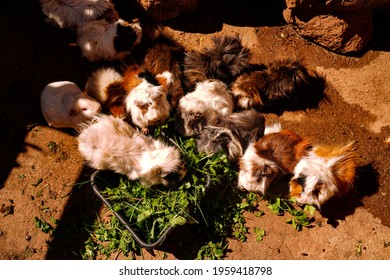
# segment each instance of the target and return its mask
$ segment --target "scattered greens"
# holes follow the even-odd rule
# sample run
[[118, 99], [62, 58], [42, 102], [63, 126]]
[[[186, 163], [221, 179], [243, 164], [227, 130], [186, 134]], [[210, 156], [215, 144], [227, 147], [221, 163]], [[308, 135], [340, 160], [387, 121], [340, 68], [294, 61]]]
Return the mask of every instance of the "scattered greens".
[[35, 225], [35, 227], [39, 229], [43, 232], [48, 234], [53, 235], [54, 231], [55, 231], [54, 227], [49, 223], [47, 222], [42, 218], [34, 217]]
[[293, 228], [299, 231], [304, 227], [312, 227], [313, 218], [312, 217], [315, 211], [315, 206], [306, 205], [303, 209], [299, 210], [294, 206], [295, 202], [295, 198], [291, 198], [285, 199], [286, 198], [275, 197], [270, 194], [268, 194], [270, 198], [268, 200], [268, 206], [271, 211], [278, 215], [284, 215], [286, 212], [290, 214], [292, 218], [287, 219], [286, 222], [291, 224]]
[[266, 234], [265, 230], [263, 229], [261, 229], [256, 227], [254, 228], [254, 232], [256, 235], [256, 240], [257, 242], [262, 241], [264, 237]]
[[[258, 209], [258, 203], [261, 198], [256, 193], [243, 192], [235, 188], [238, 169], [237, 165], [229, 161], [226, 155], [222, 151], [212, 155], [198, 153], [196, 147], [196, 139], [172, 136], [172, 140], [179, 149], [186, 163], [187, 173], [180, 186], [175, 188], [153, 187], [144, 186], [136, 181], [129, 181], [125, 176], [117, 176], [115, 181], [110, 181], [105, 178], [99, 178], [101, 193], [111, 202], [112, 206], [108, 211], [113, 211], [123, 213], [131, 226], [138, 231], [146, 242], [151, 243], [159, 239], [168, 227], [174, 227], [186, 224], [197, 224], [197, 233], [203, 238], [196, 252], [191, 252], [184, 258], [209, 259], [223, 259], [226, 255], [228, 248], [228, 238], [233, 238], [240, 241], [245, 241], [248, 233], [244, 213], [249, 212], [255, 213], [256, 217], [264, 215], [263, 211]], [[115, 216], [111, 214], [107, 219], [98, 218], [94, 225], [89, 227], [90, 237], [85, 243], [85, 248], [81, 254], [83, 259], [94, 259], [104, 256], [111, 258], [121, 254], [132, 259], [137, 254], [142, 253], [138, 244]], [[291, 217], [286, 222], [291, 223], [294, 229], [300, 230], [304, 227], [310, 227], [315, 207], [308, 206], [299, 210], [294, 207], [295, 201], [291, 199], [287, 199], [271, 196], [267, 196], [268, 207], [279, 216], [288, 213]], [[166, 135], [170, 135], [168, 125], [164, 125], [154, 131], [154, 137], [167, 141]], [[255, 227], [254, 231], [257, 241], [261, 241], [266, 234], [265, 230]], [[176, 244], [180, 247], [184, 244]]]

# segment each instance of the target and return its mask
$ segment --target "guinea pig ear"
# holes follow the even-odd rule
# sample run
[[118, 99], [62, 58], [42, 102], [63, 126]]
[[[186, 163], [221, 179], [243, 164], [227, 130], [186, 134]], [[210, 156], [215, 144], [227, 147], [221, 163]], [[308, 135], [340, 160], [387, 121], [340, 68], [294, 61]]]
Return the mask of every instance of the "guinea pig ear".
[[161, 74], [156, 75], [155, 77], [157, 81], [162, 87], [165, 90], [167, 90], [167, 87], [171, 84], [173, 83], [173, 74], [171, 72], [167, 71], [166, 71]]

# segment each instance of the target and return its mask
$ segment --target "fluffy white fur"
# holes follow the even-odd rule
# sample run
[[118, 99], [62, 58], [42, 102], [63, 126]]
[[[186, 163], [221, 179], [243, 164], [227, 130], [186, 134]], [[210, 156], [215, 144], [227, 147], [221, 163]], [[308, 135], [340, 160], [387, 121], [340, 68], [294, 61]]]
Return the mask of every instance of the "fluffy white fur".
[[65, 127], [77, 129], [79, 125], [88, 121], [95, 115], [100, 112], [101, 108], [100, 104], [94, 99], [89, 96], [78, 87], [75, 83], [67, 81], [61, 81], [59, 82], [54, 82], [47, 85], [42, 92], [40, 97], [42, 114], [49, 125], [50, 126], [58, 128], [63, 128]]
[[76, 29], [80, 25], [86, 22], [96, 19], [109, 9], [114, 9], [113, 5], [110, 0], [40, 0], [42, 8], [42, 12], [46, 15], [49, 21], [57, 25], [61, 28]]
[[128, 94], [125, 100], [126, 111], [135, 125], [141, 128], [146, 133], [149, 127], [154, 126], [168, 118], [170, 114], [171, 107], [167, 99], [167, 95], [166, 86], [172, 83], [173, 79], [172, 74], [166, 71], [156, 76], [156, 80], [165, 81], [160, 85], [157, 86], [150, 83], [144, 78], [141, 79], [141, 83], [131, 90]]
[[133, 46], [139, 44], [142, 36], [142, 30], [139, 22], [129, 23], [121, 19], [114, 22], [110, 22], [104, 19], [100, 19], [83, 23], [78, 27], [78, 44], [82, 51], [84, 57], [91, 61], [105, 60], [110, 61], [122, 59], [128, 55], [131, 51], [131, 49], [120, 51], [115, 50], [114, 39], [116, 38], [118, 25], [131, 28], [137, 33], [137, 39], [134, 41]]
[[175, 179], [179, 180], [183, 178], [185, 173], [178, 149], [162, 142], [146, 136], [139, 132], [121, 119], [110, 116], [102, 115], [95, 118], [93, 122], [85, 127], [81, 132], [78, 138], [78, 149], [92, 168], [103, 170], [111, 170], [117, 173], [125, 175], [132, 180], [140, 180], [141, 183], [147, 185], [157, 185], [162, 184], [166, 186], [170, 184], [170, 175], [177, 175]]
[[182, 119], [183, 123], [183, 127], [178, 130], [185, 136], [191, 136], [199, 133], [202, 131], [202, 127], [207, 124], [207, 121], [218, 115], [222, 115], [226, 116], [232, 114], [234, 105], [232, 96], [227, 87], [223, 82], [215, 79], [210, 79], [200, 82], [198, 82], [194, 91], [187, 94], [180, 99], [178, 109], [178, 117]]
[[[254, 147], [254, 143], [251, 143], [246, 150], [244, 154], [239, 163], [240, 165], [238, 177], [238, 188], [248, 190], [246, 191], [258, 192], [264, 195], [269, 187], [269, 183], [276, 177], [278, 173], [274, 172], [268, 172], [269, 169], [279, 169], [276, 163], [272, 161], [259, 157], [256, 153], [256, 149]], [[257, 167], [264, 167], [260, 169]], [[253, 174], [258, 173], [260, 174]]]

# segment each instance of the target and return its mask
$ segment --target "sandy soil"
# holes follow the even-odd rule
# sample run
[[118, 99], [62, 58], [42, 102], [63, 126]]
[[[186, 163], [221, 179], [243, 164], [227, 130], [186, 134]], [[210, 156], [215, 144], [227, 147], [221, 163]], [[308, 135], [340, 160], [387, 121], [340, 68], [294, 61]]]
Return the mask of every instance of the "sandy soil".
[[[218, 0], [210, 4], [205, 3], [199, 12], [166, 22], [177, 40], [187, 49], [199, 49], [207, 45], [214, 34], [241, 34], [243, 43], [254, 52], [253, 63], [271, 63], [274, 59], [286, 56], [300, 56], [310, 68], [322, 74], [326, 81], [325, 93], [328, 99], [315, 108], [266, 114], [266, 119], [279, 119], [284, 127], [295, 130], [299, 134], [313, 137], [319, 143], [329, 144], [356, 141], [359, 156], [356, 192], [330, 206], [322, 214], [316, 213], [316, 226], [297, 232], [281, 217], [272, 214], [263, 200], [258, 207], [266, 213], [261, 218], [247, 212], [247, 223], [250, 233], [246, 242], [230, 241], [227, 259], [390, 259], [390, 248], [384, 246], [390, 239], [390, 123], [390, 44], [389, 7], [384, 7], [374, 13], [374, 37], [367, 48], [353, 57], [335, 54], [296, 35], [293, 29], [285, 24], [281, 15], [285, 1], [269, 1], [260, 12], [254, 5], [255, 1], [250, 1], [243, 7], [239, 0], [224, 1]], [[78, 151], [76, 135], [73, 131], [52, 129], [47, 126], [40, 112], [39, 95], [46, 84], [60, 80], [70, 80], [83, 87], [89, 74], [98, 65], [83, 58], [73, 33], [46, 24], [37, 1], [18, 1], [5, 1], [0, 12], [1, 50], [0, 108], [2, 113], [0, 117], [0, 206], [0, 259], [78, 259], [88, 235], [84, 225], [92, 224], [104, 207], [94, 195], [87, 182], [92, 171], [85, 167]], [[195, 229], [184, 227], [170, 236], [162, 248], [153, 252], [145, 251], [143, 257], [147, 259], [183, 259], [183, 250], [195, 245], [192, 241], [197, 238]], [[35, 227], [34, 216], [49, 220], [56, 219], [56, 237], [52, 238]], [[266, 236], [259, 243], [253, 231], [254, 226], [266, 229]], [[120, 14], [125, 20], [128, 11], [120, 10]]]

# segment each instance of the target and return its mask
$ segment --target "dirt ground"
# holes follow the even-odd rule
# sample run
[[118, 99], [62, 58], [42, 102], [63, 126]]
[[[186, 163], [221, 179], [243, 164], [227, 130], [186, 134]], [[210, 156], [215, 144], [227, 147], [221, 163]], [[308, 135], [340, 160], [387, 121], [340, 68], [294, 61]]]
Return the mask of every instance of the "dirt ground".
[[[343, 199], [330, 204], [321, 214], [317, 212], [315, 226], [298, 232], [285, 222], [286, 218], [271, 213], [263, 200], [258, 207], [266, 213], [261, 218], [247, 212], [246, 218], [250, 233], [246, 242], [230, 240], [227, 259], [390, 259], [390, 248], [384, 245], [390, 241], [390, 105], [390, 4], [374, 12], [374, 33], [372, 41], [361, 53], [351, 56], [335, 54], [298, 36], [291, 27], [287, 26], [282, 17], [284, 1], [268, 1], [260, 11], [255, 5], [255, 1], [226, 1], [205, 1], [200, 11], [165, 22], [177, 40], [188, 50], [202, 48], [210, 43], [210, 38], [216, 34], [240, 34], [244, 43], [253, 53], [253, 63], [269, 63], [278, 58], [288, 56], [301, 57], [309, 67], [322, 74], [326, 82], [325, 91], [327, 99], [314, 108], [266, 114], [266, 119], [279, 119], [284, 127], [294, 130], [301, 135], [310, 136], [320, 143], [331, 144], [355, 141], [359, 156], [356, 192]], [[76, 134], [72, 131], [49, 128], [41, 115], [39, 97], [44, 86], [50, 82], [62, 80], [72, 81], [83, 87], [91, 70], [99, 65], [82, 58], [74, 33], [51, 26], [45, 22], [38, 1], [7, 0], [0, 11], [0, 54], [1, 58], [0, 71], [0, 142], [0, 259], [78, 259], [89, 233], [84, 229], [96, 219], [96, 214], [104, 208], [87, 183], [92, 172], [83, 165], [83, 160], [77, 150]], [[191, 247], [197, 232], [186, 227], [170, 236], [163, 247], [158, 250], [143, 252], [144, 259], [180, 259], [183, 255], [181, 243]], [[35, 227], [34, 217], [41, 217], [48, 221], [57, 220], [56, 237], [52, 238]], [[258, 243], [253, 227], [265, 228], [266, 236]], [[119, 9], [119, 13], [125, 20], [129, 11]]]

